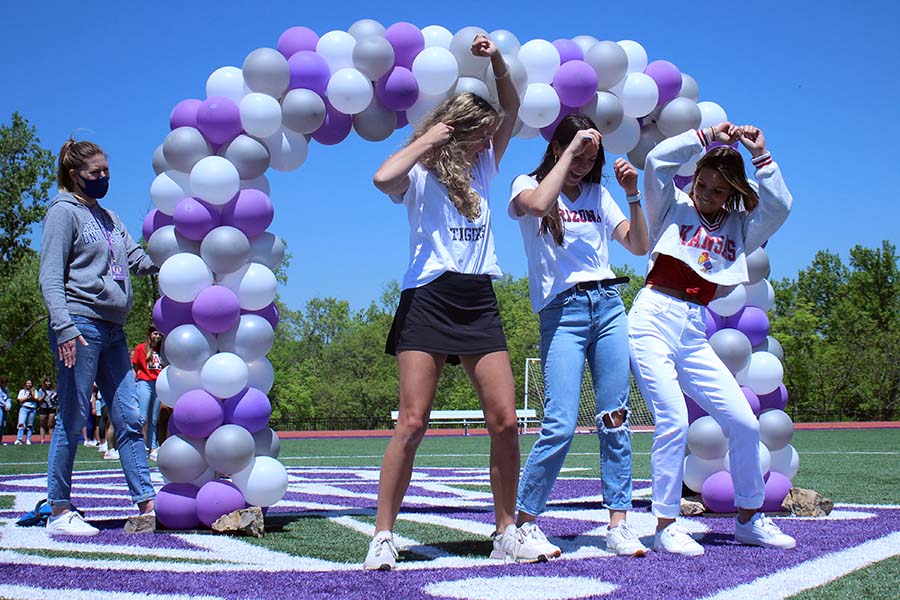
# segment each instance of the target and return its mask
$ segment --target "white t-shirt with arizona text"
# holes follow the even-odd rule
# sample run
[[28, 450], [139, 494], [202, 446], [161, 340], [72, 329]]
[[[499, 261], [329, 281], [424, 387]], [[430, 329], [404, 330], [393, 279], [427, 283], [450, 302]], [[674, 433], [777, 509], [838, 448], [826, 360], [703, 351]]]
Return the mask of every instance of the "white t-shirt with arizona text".
[[556, 295], [580, 282], [595, 281], [616, 277], [609, 265], [609, 242], [616, 227], [627, 218], [604, 187], [596, 183], [582, 182], [578, 198], [574, 202], [561, 193], [556, 202], [564, 229], [564, 242], [562, 246], [558, 246], [549, 232], [545, 234], [540, 233], [541, 217], [529, 215], [518, 216], [513, 201], [523, 191], [538, 188], [538, 181], [530, 175], [521, 175], [513, 181], [508, 209], [509, 215], [519, 223], [528, 263], [528, 274], [531, 303], [535, 312], [540, 312]]
[[429, 283], [447, 271], [470, 274], [485, 274], [497, 279], [502, 276], [496, 256], [491, 223], [489, 200], [490, 182], [497, 173], [494, 154], [492, 147], [477, 155], [472, 167], [473, 179], [470, 186], [481, 196], [480, 216], [471, 222], [461, 215], [450, 199], [446, 188], [433, 173], [417, 162], [409, 172], [410, 186], [403, 195], [390, 195], [393, 202], [406, 205], [410, 229], [410, 261], [400, 289], [420, 287]]

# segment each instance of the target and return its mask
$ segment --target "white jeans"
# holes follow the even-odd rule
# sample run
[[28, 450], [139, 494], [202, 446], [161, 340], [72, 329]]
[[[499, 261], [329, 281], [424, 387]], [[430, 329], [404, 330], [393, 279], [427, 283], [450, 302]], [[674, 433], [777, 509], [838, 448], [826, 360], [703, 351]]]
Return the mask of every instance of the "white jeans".
[[758, 454], [759, 434], [758, 422], [732, 374], [714, 352], [705, 335], [705, 307], [680, 300], [644, 287], [636, 297], [628, 317], [631, 367], [639, 388], [654, 414], [655, 430], [651, 456], [653, 514], [662, 518], [674, 518], [679, 515], [688, 427], [688, 415], [684, 395], [688, 395], [718, 423], [729, 440], [731, 472], [735, 490], [735, 503], [739, 508], [756, 509], [764, 503], [764, 486]]

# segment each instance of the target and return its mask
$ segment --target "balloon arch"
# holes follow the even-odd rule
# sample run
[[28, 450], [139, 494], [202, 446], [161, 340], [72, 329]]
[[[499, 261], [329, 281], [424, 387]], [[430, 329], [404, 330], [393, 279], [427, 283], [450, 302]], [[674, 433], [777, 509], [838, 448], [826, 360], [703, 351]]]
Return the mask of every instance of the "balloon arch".
[[[171, 131], [152, 156], [156, 176], [150, 191], [155, 208], [147, 215], [142, 229], [151, 257], [160, 268], [159, 283], [163, 295], [154, 308], [153, 321], [166, 336], [165, 354], [169, 363], [156, 384], [161, 403], [174, 407], [170, 436], [159, 449], [158, 465], [168, 483], [159, 493], [157, 516], [166, 527], [182, 529], [211, 524], [217, 517], [248, 505], [269, 506], [284, 497], [288, 473], [277, 459], [280, 441], [267, 425], [272, 409], [267, 396], [274, 382], [273, 368], [267, 358], [278, 322], [275, 274], [284, 256], [283, 241], [267, 230], [274, 216], [266, 170], [291, 171], [303, 165], [311, 140], [324, 145], [336, 145], [354, 132], [366, 141], [383, 141], [397, 129], [417, 123], [448, 95], [470, 91], [496, 103], [496, 82], [488, 59], [471, 55], [470, 45], [482, 28], [466, 27], [454, 34], [442, 26], [417, 27], [403, 21], [387, 27], [364, 18], [345, 31], [331, 31], [320, 36], [307, 27], [291, 27], [278, 38], [277, 47], [252, 50], [241, 67], [225, 66], [212, 73], [206, 83], [207, 98], [179, 101], [170, 115]], [[488, 34], [502, 52], [521, 100], [515, 132], [519, 138], [548, 137], [563, 116], [579, 110], [595, 120], [607, 151], [625, 155], [641, 169], [648, 151], [663, 138], [726, 120], [726, 113], [716, 102], [699, 102], [698, 83], [667, 60], [648, 62], [646, 50], [635, 41], [601, 41], [587, 34], [551, 42], [537, 38], [521, 44], [513, 33], [501, 29]], [[714, 346], [743, 384], [754, 409], [769, 408], [762, 416], [764, 465], [779, 505], [797, 467], [797, 454], [789, 444], [793, 424], [782, 410], [787, 402], [776, 341], [768, 335], [767, 311], [774, 301], [765, 252], [761, 249], [750, 262], [757, 266], [750, 283], [711, 315]], [[686, 482], [715, 510], [733, 510], [723, 433], [712, 419], [695, 413], [690, 432], [691, 453], [686, 459]], [[694, 163], [678, 172], [685, 178], [693, 173]]]

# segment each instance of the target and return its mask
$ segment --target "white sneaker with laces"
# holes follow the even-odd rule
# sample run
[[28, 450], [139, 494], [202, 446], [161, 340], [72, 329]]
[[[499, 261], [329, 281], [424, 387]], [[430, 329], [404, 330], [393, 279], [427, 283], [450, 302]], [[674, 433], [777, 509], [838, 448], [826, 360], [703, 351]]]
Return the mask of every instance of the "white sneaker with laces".
[[53, 517], [49, 518], [46, 526], [46, 532], [50, 535], [62, 535], [87, 537], [96, 535], [101, 531], [85, 521], [77, 511], [71, 510], [57, 517]]
[[617, 527], [607, 530], [607, 549], [618, 556], [645, 557], [649, 551], [641, 542], [637, 534], [634, 530], [628, 523], [623, 521]]
[[656, 533], [654, 541], [654, 549], [658, 551], [689, 556], [697, 556], [705, 554], [704, 548], [675, 523], [671, 523], [662, 530]]
[[110, 460], [115, 460], [119, 459], [119, 453], [117, 449], [113, 448], [108, 450], [104, 453], [103, 459]]
[[149, 452], [149, 460], [153, 461], [157, 461], [158, 454], [158, 450], [155, 448]]
[[99, 452], [104, 453], [107, 451], [108, 447], [106, 442], [104, 442], [100, 444], [97, 448]]
[[548, 560], [544, 548], [541, 548], [539, 543], [531, 537], [526, 537], [521, 529], [511, 522], [502, 533], [496, 532], [492, 533], [493, 543], [493, 549], [489, 558], [503, 560], [507, 562], [517, 562], [528, 563]]
[[796, 547], [796, 540], [792, 537], [784, 534], [774, 522], [763, 513], [757, 511], [746, 524], [736, 521], [735, 540], [743, 544], [769, 548], [790, 549]]
[[549, 541], [547, 537], [535, 522], [526, 522], [519, 528], [524, 539], [530, 541], [538, 551], [538, 556], [539, 560], [548, 560], [551, 558], [558, 558], [561, 554], [561, 549]]
[[392, 532], [388, 531], [377, 532], [370, 544], [364, 564], [364, 570], [391, 570], [395, 568], [397, 559], [399, 555], [398, 551], [393, 540]]

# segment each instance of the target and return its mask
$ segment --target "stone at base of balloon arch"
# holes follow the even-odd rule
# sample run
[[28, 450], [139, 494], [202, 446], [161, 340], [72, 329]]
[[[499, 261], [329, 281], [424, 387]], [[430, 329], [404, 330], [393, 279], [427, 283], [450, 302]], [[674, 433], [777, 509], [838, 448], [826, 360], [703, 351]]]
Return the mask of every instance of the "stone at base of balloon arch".
[[684, 516], [699, 516], [708, 510], [707, 508], [702, 502], [700, 494], [695, 496], [683, 497], [681, 501], [680, 515]]
[[213, 522], [211, 530], [222, 533], [233, 533], [261, 538], [265, 534], [264, 524], [264, 517], [263, 510], [257, 506], [252, 506], [247, 508], [242, 509], [223, 515]]
[[792, 487], [783, 502], [782, 507], [794, 516], [807, 517], [814, 517], [827, 516], [832, 510], [834, 506], [833, 500], [823, 496], [814, 490]]
[[124, 533], [129, 534], [135, 534], [154, 533], [156, 530], [156, 514], [143, 514], [141, 515], [133, 515], [128, 517], [123, 528]]

